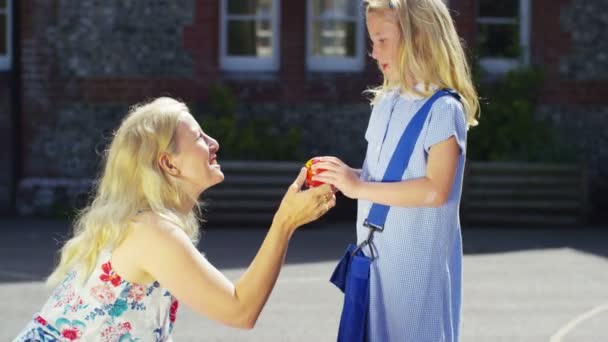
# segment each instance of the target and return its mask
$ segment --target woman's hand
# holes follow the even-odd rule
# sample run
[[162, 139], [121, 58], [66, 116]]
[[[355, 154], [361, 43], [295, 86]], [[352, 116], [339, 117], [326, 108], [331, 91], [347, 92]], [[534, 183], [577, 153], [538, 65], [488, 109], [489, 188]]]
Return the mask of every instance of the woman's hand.
[[322, 216], [335, 206], [336, 202], [336, 198], [330, 186], [327, 184], [307, 190], [301, 190], [306, 178], [306, 168], [302, 168], [298, 176], [294, 182], [289, 188], [283, 198], [278, 210], [275, 215], [275, 220], [279, 220], [286, 223], [286, 225], [294, 229], [317, 219]]
[[325, 171], [319, 173], [313, 177], [313, 181], [320, 181], [333, 186], [343, 193], [347, 197], [353, 199], [359, 198], [357, 192], [362, 183], [359, 170], [353, 169], [337, 158], [327, 156], [325, 157], [318, 157], [319, 162], [312, 165], [312, 169], [324, 169]]

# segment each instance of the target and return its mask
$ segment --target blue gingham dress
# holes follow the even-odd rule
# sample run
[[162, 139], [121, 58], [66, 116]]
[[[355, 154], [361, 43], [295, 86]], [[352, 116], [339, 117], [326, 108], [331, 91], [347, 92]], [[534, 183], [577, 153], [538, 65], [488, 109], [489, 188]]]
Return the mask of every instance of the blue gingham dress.
[[[435, 102], [423, 127], [412, 154], [409, 165], [402, 178], [408, 180], [425, 176], [428, 154], [432, 146], [454, 136], [460, 148], [457, 171], [449, 198], [443, 206], [437, 208], [427, 207], [391, 207], [387, 217], [384, 232], [375, 233], [373, 240], [375, 259], [370, 270], [370, 307], [368, 315], [367, 340], [371, 342], [458, 342], [461, 307], [462, 287], [462, 245], [459, 218], [459, 209], [465, 160], [467, 130], [465, 117], [461, 103], [450, 96], [443, 96]], [[379, 100], [373, 109], [365, 136], [368, 146], [360, 178], [366, 181], [381, 181], [398, 142], [406, 126], [427, 99], [390, 90]], [[371, 201], [358, 200], [357, 237], [359, 244], [367, 237], [369, 230], [362, 225], [371, 207]], [[364, 248], [364, 254], [370, 255], [369, 248]]]

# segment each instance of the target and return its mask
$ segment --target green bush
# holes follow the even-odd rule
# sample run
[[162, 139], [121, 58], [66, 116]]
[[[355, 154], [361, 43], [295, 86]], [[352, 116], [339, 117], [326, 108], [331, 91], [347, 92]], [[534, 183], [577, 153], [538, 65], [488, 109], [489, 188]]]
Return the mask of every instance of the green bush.
[[491, 161], [526, 161], [553, 162], [570, 161], [574, 159], [574, 151], [569, 147], [559, 142], [554, 127], [549, 123], [539, 120], [536, 115], [538, 93], [543, 80], [542, 73], [536, 69], [522, 69], [509, 72], [503, 79], [491, 82], [480, 82], [478, 87], [481, 99], [481, 115], [478, 126], [470, 129], [467, 146], [469, 157], [474, 160]]
[[298, 160], [303, 158], [300, 146], [301, 134], [297, 128], [291, 127], [282, 132], [272, 120], [264, 118], [255, 118], [247, 121], [237, 118], [237, 112], [239, 105], [237, 100], [228, 86], [217, 85], [210, 88], [210, 99], [206, 110], [197, 110], [195, 115], [205, 130], [219, 141], [221, 148], [220, 153], [224, 159], [286, 160]]

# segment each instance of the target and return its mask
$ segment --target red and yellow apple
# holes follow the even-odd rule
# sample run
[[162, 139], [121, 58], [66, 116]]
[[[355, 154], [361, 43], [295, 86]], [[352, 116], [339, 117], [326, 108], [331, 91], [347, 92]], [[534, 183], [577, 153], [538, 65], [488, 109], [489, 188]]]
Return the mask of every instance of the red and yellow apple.
[[307, 170], [306, 179], [305, 183], [309, 187], [316, 187], [321, 185], [324, 184], [323, 182], [312, 180], [312, 177], [326, 170], [324, 169], [312, 169], [312, 165], [316, 164], [317, 163], [321, 161], [317, 158], [312, 158], [306, 162], [305, 166]]

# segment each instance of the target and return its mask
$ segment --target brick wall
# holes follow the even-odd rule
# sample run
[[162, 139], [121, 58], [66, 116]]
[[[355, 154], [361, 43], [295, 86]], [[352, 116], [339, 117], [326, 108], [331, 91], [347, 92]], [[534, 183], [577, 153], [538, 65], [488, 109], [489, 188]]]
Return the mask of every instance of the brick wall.
[[608, 105], [608, 60], [607, 47], [604, 37], [608, 32], [608, 19], [603, 15], [604, 1], [598, 0], [592, 0], [583, 2], [568, 0], [551, 1], [547, 0], [532, 1], [532, 62], [544, 70], [546, 78], [543, 91], [542, 103], [555, 104]]
[[87, 183], [81, 180], [94, 178], [99, 167], [99, 153], [103, 150], [112, 131], [132, 104], [156, 96], [171, 95], [192, 103], [208, 102], [208, 88], [217, 83], [229, 83], [246, 109], [242, 114], [270, 118], [281, 124], [301, 127], [305, 155], [318, 153], [319, 146], [333, 147], [326, 150], [350, 160], [361, 162], [362, 142], [342, 141], [339, 135], [318, 134], [329, 126], [342, 131], [345, 136], [355, 131], [360, 138], [368, 118], [369, 108], [361, 93], [367, 85], [379, 81], [374, 64], [369, 60], [364, 73], [310, 73], [306, 69], [304, 1], [283, 1], [281, 8], [281, 49], [280, 70], [272, 75], [263, 74], [242, 76], [220, 71], [219, 65], [219, 9], [217, 0], [193, 0], [138, 2], [61, 1], [24, 0], [21, 7], [22, 99], [23, 132], [19, 135], [24, 147], [22, 157], [23, 176], [19, 190], [19, 208], [22, 213], [34, 213], [36, 205], [47, 206], [45, 214], [52, 214], [59, 209], [51, 207], [58, 203], [70, 203], [75, 195], [86, 190]]
[[605, 14], [605, 1], [599, 0], [582, 1], [568, 0], [551, 1], [547, 0], [533, 0], [532, 53], [533, 63], [542, 67], [545, 72], [545, 80], [539, 113], [542, 117], [547, 118], [557, 129], [562, 139], [574, 147], [580, 160], [588, 165], [591, 183], [590, 192], [595, 214], [601, 216], [608, 211], [608, 201], [604, 195], [608, 189], [608, 99], [608, 44], [604, 38], [608, 33], [608, 18]]
[[[298, 125], [303, 133], [306, 153], [315, 154], [319, 145], [355, 163], [359, 162], [362, 145], [345, 142], [334, 135], [315, 135], [321, 128], [334, 127], [344, 136], [360, 136], [368, 117], [368, 107], [361, 93], [368, 86], [378, 84], [381, 80], [373, 61], [367, 57], [364, 71], [356, 73], [317, 73], [306, 70], [306, 1], [281, 1], [280, 71], [274, 73], [240, 74], [223, 72], [219, 66], [219, 0], [188, 0], [140, 2], [119, 2], [39, 0], [22, 0], [20, 18], [22, 78], [22, 131], [19, 136], [24, 147], [21, 155], [23, 175], [28, 180], [63, 178], [76, 180], [94, 176], [100, 161], [95, 151], [100, 151], [106, 142], [99, 137], [108, 136], [130, 105], [148, 98], [168, 94], [192, 103], [207, 102], [209, 86], [223, 82], [233, 88], [240, 102], [248, 108], [244, 114], [270, 117], [286, 125]], [[603, 0], [532, 0], [532, 63], [543, 67], [548, 81], [543, 85], [541, 114], [568, 132], [584, 155], [593, 154], [595, 141], [601, 141], [600, 146], [606, 146], [608, 137], [600, 127], [606, 127], [605, 109], [608, 105], [608, 86], [605, 49], [601, 49], [608, 26], [599, 8]], [[460, 35], [472, 46], [475, 39], [475, 0], [451, 0], [450, 4]], [[608, 165], [607, 157], [602, 154], [587, 160], [597, 179], [608, 176], [602, 165]], [[3, 119], [0, 98], [0, 126]]]

